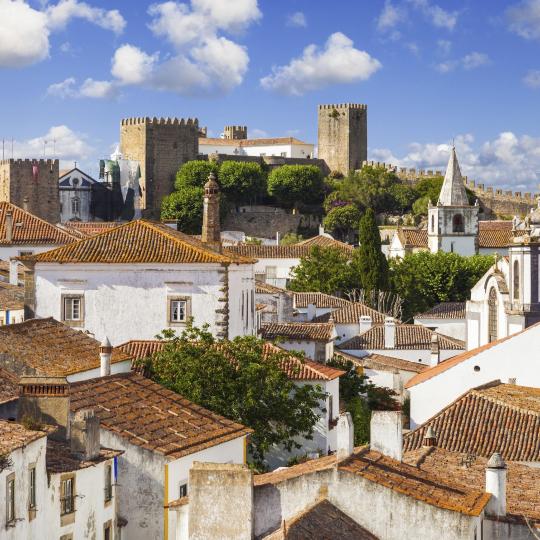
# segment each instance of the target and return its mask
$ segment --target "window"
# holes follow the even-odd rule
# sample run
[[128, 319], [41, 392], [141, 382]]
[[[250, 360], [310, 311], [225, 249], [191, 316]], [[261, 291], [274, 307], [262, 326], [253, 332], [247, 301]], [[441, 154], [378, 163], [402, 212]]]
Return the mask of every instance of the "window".
[[513, 296], [514, 300], [519, 300], [520, 290], [519, 292], [520, 284], [519, 267], [519, 263], [516, 259], [516, 261], [514, 261], [513, 270]]
[[453, 217], [453, 222], [452, 220], [453, 226], [453, 232], [456, 233], [460, 233], [464, 232], [464, 225], [463, 216], [460, 214], [455, 214]]
[[64, 515], [72, 513], [75, 511], [74, 497], [74, 477], [70, 477], [62, 480], [61, 483], [61, 497], [60, 501], [61, 505], [61, 515]]
[[80, 323], [84, 320], [83, 311], [83, 297], [80, 295], [68, 295], [63, 297], [63, 321], [74, 323]]
[[112, 540], [112, 529], [111, 524], [112, 523], [108, 522], [104, 524], [104, 540]]
[[6, 482], [6, 519], [7, 525], [15, 521], [15, 476], [16, 475], [12, 474], [7, 477]]
[[75, 197], [71, 199], [71, 204], [72, 214], [79, 214], [80, 212], [80, 199], [77, 197]]
[[287, 152], [281, 152], [280, 155], [282, 157], [287, 157]]
[[493, 286], [490, 290], [488, 297], [488, 342], [497, 341], [498, 328], [498, 316], [497, 312], [498, 306], [496, 289]]
[[190, 315], [190, 299], [185, 297], [174, 297], [169, 299], [169, 323], [174, 324], [185, 323]]
[[435, 218], [433, 214], [431, 217], [431, 231], [434, 232], [435, 232]]
[[266, 278], [269, 279], [276, 279], [277, 277], [277, 267], [273, 266], [267, 266], [266, 269]]
[[29, 509], [36, 509], [36, 469], [34, 465], [29, 470]]
[[188, 494], [188, 485], [185, 481], [184, 483], [180, 483], [179, 488], [179, 498], [186, 497]]
[[111, 501], [112, 497], [112, 468], [111, 464], [107, 464], [105, 468], [105, 494], [104, 498], [105, 502], [107, 502]]
[[18, 252], [19, 256], [28, 256], [33, 255], [34, 251], [32, 250], [21, 250], [19, 251]]

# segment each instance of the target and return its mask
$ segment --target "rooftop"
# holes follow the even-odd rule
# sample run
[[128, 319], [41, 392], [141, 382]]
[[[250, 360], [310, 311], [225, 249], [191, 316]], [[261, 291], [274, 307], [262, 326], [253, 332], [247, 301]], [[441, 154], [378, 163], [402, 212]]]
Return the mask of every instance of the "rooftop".
[[[87, 334], [69, 327], [51, 318], [44, 319], [31, 319], [24, 322], [0, 327], [0, 366], [6, 370], [19, 376], [25, 375], [64, 376], [97, 368], [101, 365], [99, 354], [100, 343]], [[111, 363], [121, 362], [131, 359], [129, 355], [115, 348], [112, 354]]]
[[23, 448], [32, 442], [46, 436], [48, 431], [32, 430], [26, 429], [23, 425], [18, 423], [0, 419], [0, 455], [7, 454], [19, 448]]
[[466, 302], [443, 302], [434, 306], [427, 311], [416, 315], [415, 318], [423, 318], [446, 319], [465, 319]]
[[426, 229], [408, 228], [403, 228], [399, 227], [396, 233], [401, 243], [405, 247], [409, 247], [413, 248], [415, 247], [428, 248], [428, 235]]
[[307, 143], [293, 137], [262, 138], [250, 139], [235, 139], [215, 138], [201, 137], [199, 140], [199, 145], [204, 146], [209, 145], [245, 147], [256, 146], [285, 145], [308, 145], [312, 146], [311, 143]]
[[453, 146], [448, 163], [443, 183], [437, 204], [444, 206], [469, 206], [467, 194], [461, 173], [455, 149]]
[[335, 308], [348, 306], [351, 302], [349, 300], [320, 292], [293, 292], [294, 306], [297, 308], [307, 308], [308, 304], [312, 304], [319, 308]]
[[495, 452], [499, 452], [506, 461], [540, 461], [540, 389], [496, 382], [469, 391], [426, 422], [404, 436], [404, 450], [414, 450], [422, 447], [422, 440], [429, 425], [435, 432], [438, 447], [454, 452], [475, 454], [488, 458]]
[[312, 322], [328, 322], [331, 317], [335, 324], [359, 324], [359, 320], [361, 316], [370, 316], [373, 323], [384, 323], [386, 315], [360, 302], [348, 302], [345, 306], [338, 308], [331, 313], [326, 313], [314, 318]]
[[63, 228], [80, 239], [100, 233], [117, 227], [122, 224], [118, 222], [86, 222], [70, 221], [59, 224], [59, 226]]
[[401, 359], [375, 353], [372, 353], [360, 358], [347, 354], [342, 351], [337, 351], [335, 354], [347, 360], [351, 360], [354, 364], [363, 368], [374, 369], [384, 371], [395, 371], [396, 369], [406, 371], [420, 373], [429, 367], [420, 363]]
[[121, 264], [144, 263], [168, 263], [172, 264], [207, 263], [224, 263], [251, 264], [253, 260], [245, 257], [239, 256], [224, 249], [221, 253], [214, 250], [200, 241], [190, 236], [174, 230], [166, 225], [142, 220], [135, 220], [65, 246], [30, 257], [34, 261], [41, 263], [117, 263]]
[[58, 441], [47, 439], [46, 463], [46, 467], [49, 474], [61, 473], [74, 471], [90, 467], [102, 462], [113, 458], [123, 453], [122, 451], [114, 450], [101, 447], [99, 455], [96, 459], [90, 460], [81, 459], [74, 455], [71, 451], [69, 442]]
[[4, 369], [0, 368], [0, 404], [1, 404], [18, 399], [19, 393], [19, 385], [17, 376]]
[[131, 443], [150, 451], [157, 452], [174, 460], [249, 434], [251, 430], [199, 406], [154, 382], [136, 373], [128, 373], [93, 379], [72, 384], [70, 388], [71, 411], [92, 407], [100, 419], [102, 427], [117, 434]]
[[0, 310], [24, 310], [24, 287], [20, 286], [12, 285], [8, 283], [0, 281]]
[[277, 294], [284, 293], [291, 294], [291, 292], [285, 289], [260, 281], [255, 281], [255, 292], [258, 294]]
[[280, 323], [268, 323], [263, 325], [259, 331], [263, 339], [272, 340], [281, 338], [289, 340], [301, 340], [322, 341], [327, 342], [335, 339], [335, 329], [333, 323], [294, 322], [282, 322]]
[[511, 221], [496, 220], [498, 221], [479, 221], [479, 235], [478, 239], [479, 247], [490, 248], [494, 248], [505, 247], [512, 243], [513, 237], [512, 229], [513, 225]]

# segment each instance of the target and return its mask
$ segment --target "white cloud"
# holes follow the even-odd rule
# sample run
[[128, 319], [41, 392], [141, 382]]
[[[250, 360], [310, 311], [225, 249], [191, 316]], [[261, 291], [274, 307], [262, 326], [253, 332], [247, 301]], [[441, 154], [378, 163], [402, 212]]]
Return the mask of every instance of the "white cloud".
[[47, 94], [58, 97], [63, 98], [73, 97], [75, 92], [74, 86], [76, 82], [75, 78], [71, 77], [57, 83], [51, 84], [47, 90]]
[[437, 45], [440, 52], [442, 54], [446, 56], [450, 53], [452, 46], [452, 42], [448, 40], [441, 39], [437, 41]]
[[126, 44], [118, 48], [115, 52], [112, 61], [111, 73], [117, 79], [120, 84], [139, 84], [145, 82], [151, 73], [158, 58], [158, 54], [149, 55], [140, 49], [134, 46]]
[[36, 63], [48, 58], [50, 47], [49, 37], [51, 32], [63, 28], [72, 18], [82, 18], [99, 26], [117, 33], [122, 32], [126, 22], [117, 10], [106, 11], [75, 0], [63, 0], [42, 10], [35, 9], [22, 0], [0, 0], [0, 67], [22, 67]]
[[287, 26], [294, 27], [307, 27], [307, 21], [304, 13], [302, 12], [296, 12], [287, 16], [287, 20], [286, 22]]
[[532, 88], [540, 88], [540, 70], [529, 70], [523, 79], [524, 84], [529, 87]]
[[200, 13], [217, 28], [231, 32], [238, 32], [245, 29], [254, 22], [258, 21], [263, 16], [259, 9], [257, 0], [192, 0], [192, 8], [195, 13]]
[[440, 63], [435, 66], [435, 69], [441, 73], [448, 73], [459, 68], [466, 70], [472, 70], [490, 64], [491, 60], [487, 54], [474, 51], [459, 59], [449, 60]]
[[540, 0], [524, 0], [508, 8], [505, 14], [510, 30], [520, 36], [526, 39], [540, 39]]
[[392, 3], [391, 0], [386, 0], [382, 11], [377, 19], [377, 29], [382, 32], [384, 32], [394, 28], [400, 23], [402, 22], [405, 17], [405, 11], [403, 8]]
[[432, 4], [429, 0], [409, 0], [409, 3], [415, 8], [421, 11], [424, 15], [435, 27], [447, 29], [451, 31], [456, 26], [459, 14], [455, 11], [450, 12], [445, 10], [436, 4]]
[[352, 40], [340, 32], [336, 32], [329, 37], [323, 48], [313, 44], [306, 47], [300, 57], [292, 59], [288, 65], [273, 68], [272, 73], [261, 79], [261, 84], [265, 89], [291, 95], [301, 95], [309, 91], [333, 84], [351, 83], [368, 79], [378, 70], [382, 67], [381, 63], [366, 52], [355, 48]]
[[[456, 136], [455, 143], [462, 172], [471, 179], [500, 188], [507, 189], [537, 191], [537, 185], [540, 180], [540, 138], [535, 138], [528, 135], [517, 135], [512, 132], [502, 132], [494, 139], [476, 145], [474, 138], [470, 133]], [[371, 152], [371, 156], [375, 159], [403, 167], [445, 171], [451, 146], [450, 142], [444, 143], [416, 143], [409, 144], [409, 150], [407, 154], [400, 158], [388, 149], [376, 149]]]
[[66, 98], [80, 98], [109, 99], [114, 98], [118, 93], [118, 88], [111, 81], [100, 81], [88, 78], [79, 86], [75, 78], [71, 77], [61, 82], [52, 84], [47, 88], [47, 94], [65, 99]]

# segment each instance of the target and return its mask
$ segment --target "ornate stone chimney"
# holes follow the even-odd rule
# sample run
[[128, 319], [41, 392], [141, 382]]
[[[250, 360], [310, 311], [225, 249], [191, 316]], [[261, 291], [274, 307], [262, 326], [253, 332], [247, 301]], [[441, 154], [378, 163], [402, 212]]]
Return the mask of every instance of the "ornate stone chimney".
[[111, 365], [112, 347], [109, 340], [106, 336], [100, 346], [100, 376], [107, 376], [111, 374]]
[[486, 466], [486, 492], [492, 495], [486, 509], [487, 513], [494, 516], [501, 517], [506, 516], [506, 488], [507, 466], [499, 452], [493, 453]]
[[384, 323], [384, 347], [387, 349], [394, 349], [396, 341], [396, 324], [395, 320], [391, 317], [386, 317]]
[[423, 447], [432, 447], [436, 446], [437, 443], [436, 434], [434, 430], [431, 425], [429, 425], [425, 432], [422, 443]]
[[13, 216], [12, 212], [8, 210], [6, 213], [5, 218], [5, 239], [7, 242], [11, 242], [13, 237]]
[[204, 187], [204, 201], [203, 214], [202, 241], [217, 251], [221, 251], [220, 222], [220, 190], [214, 173], [210, 173], [207, 181]]

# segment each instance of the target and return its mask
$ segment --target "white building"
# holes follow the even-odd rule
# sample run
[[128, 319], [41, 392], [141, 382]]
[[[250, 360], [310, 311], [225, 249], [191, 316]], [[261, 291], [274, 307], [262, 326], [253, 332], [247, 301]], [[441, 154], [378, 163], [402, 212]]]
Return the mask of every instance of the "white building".
[[314, 145], [299, 140], [293, 137], [279, 137], [277, 138], [242, 139], [218, 138], [199, 138], [199, 152], [204, 155], [215, 154], [222, 154], [238, 156], [274, 156], [290, 158], [301, 158], [306, 159], [314, 157]]
[[466, 342], [466, 302], [442, 302], [423, 313], [415, 315], [414, 320], [414, 324], [419, 324], [425, 326], [431, 330], [443, 335]]
[[98, 182], [87, 174], [76, 167], [62, 173], [59, 178], [59, 187], [61, 222], [76, 221], [81, 221], [85, 222], [93, 220], [92, 205], [92, 186]]

